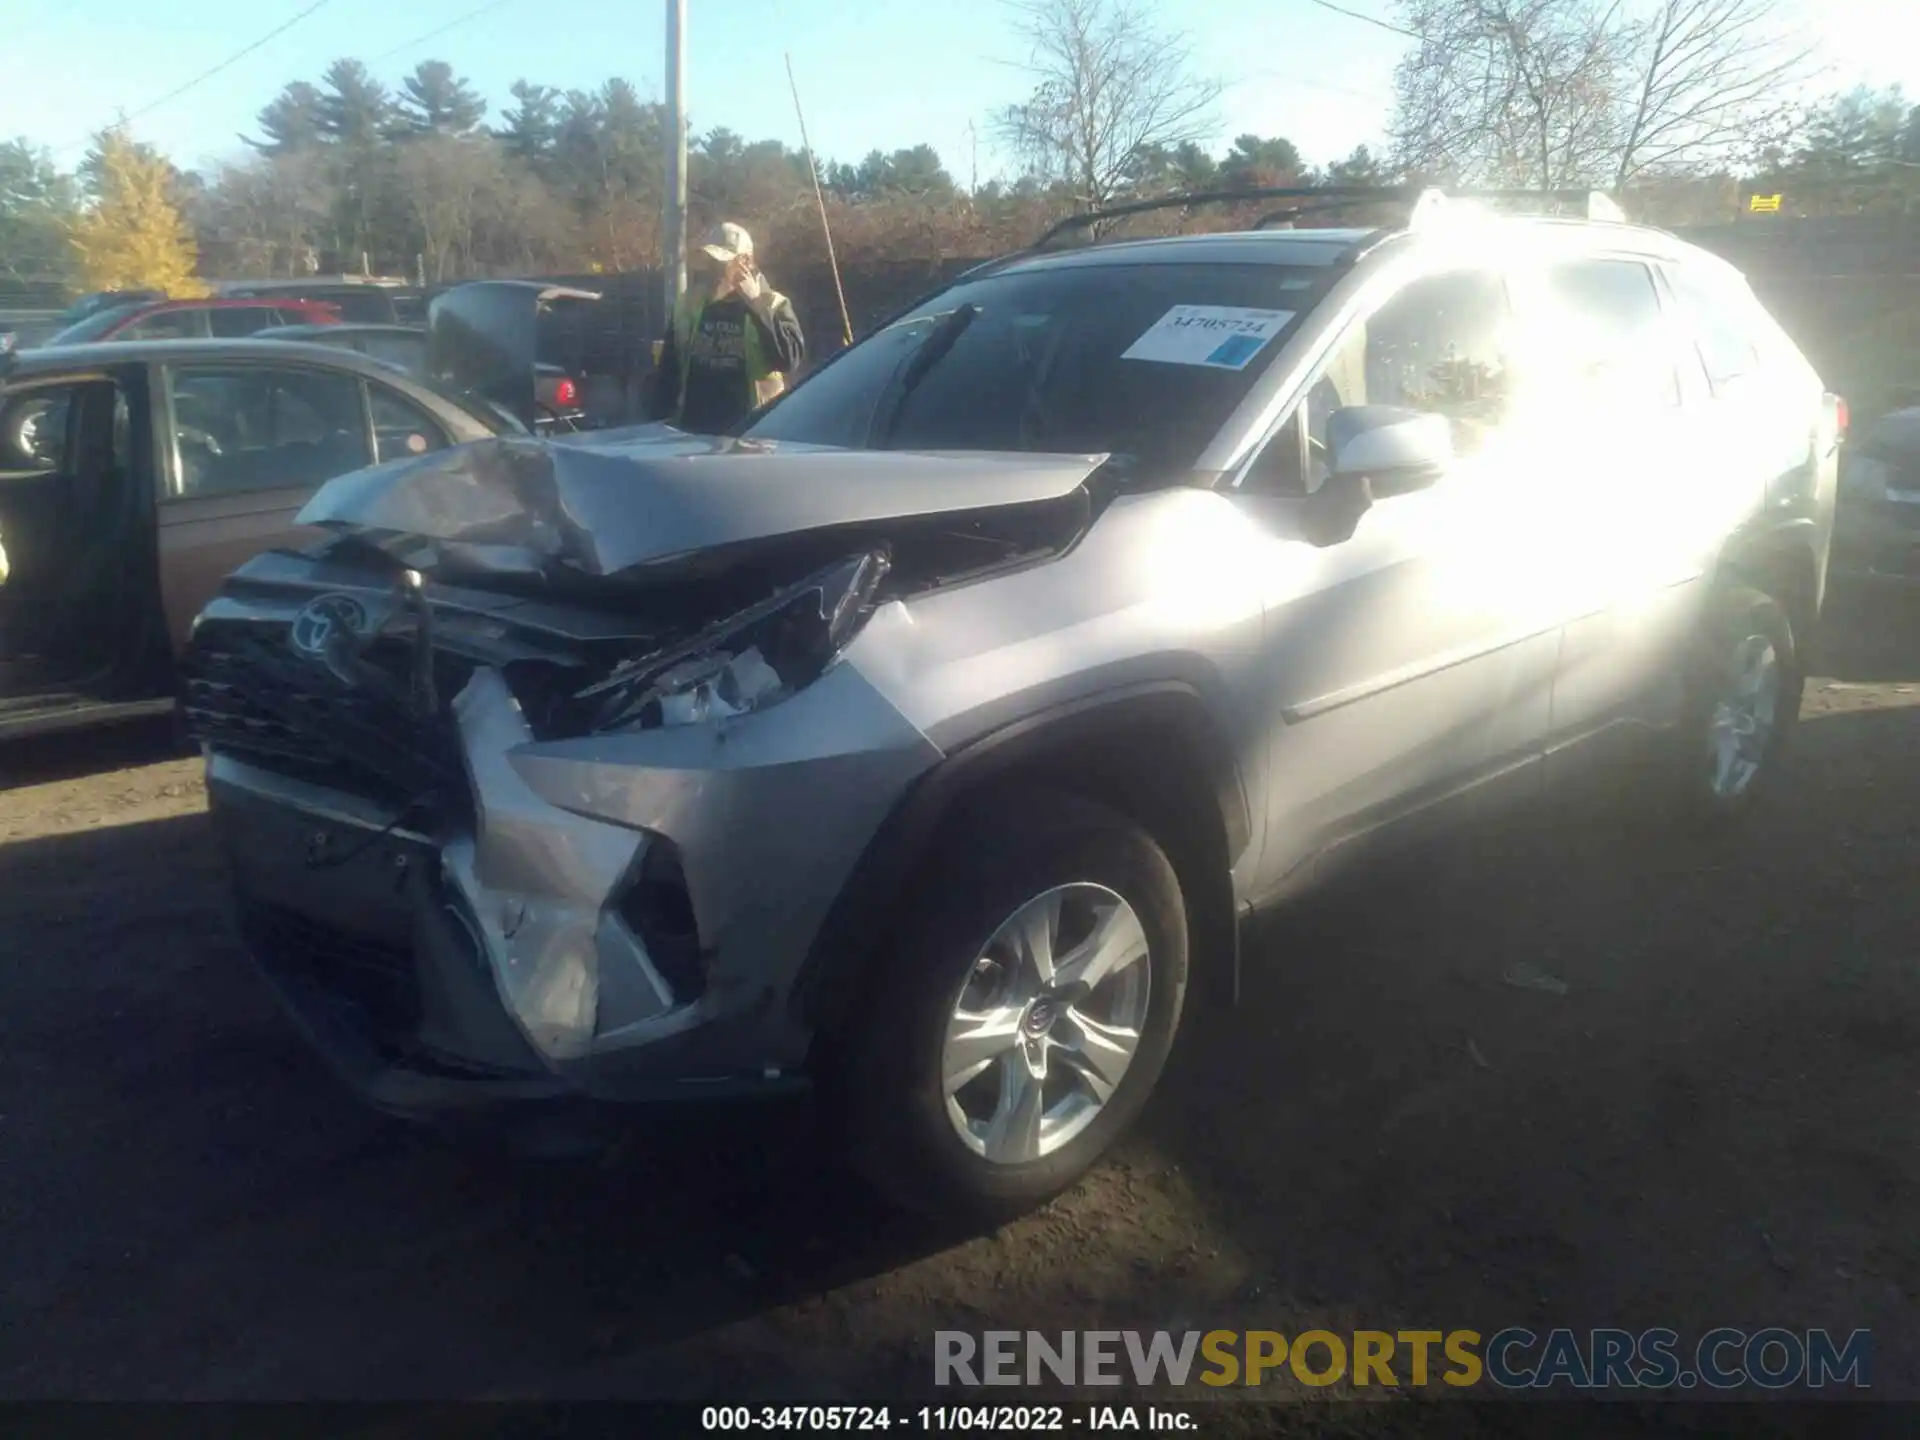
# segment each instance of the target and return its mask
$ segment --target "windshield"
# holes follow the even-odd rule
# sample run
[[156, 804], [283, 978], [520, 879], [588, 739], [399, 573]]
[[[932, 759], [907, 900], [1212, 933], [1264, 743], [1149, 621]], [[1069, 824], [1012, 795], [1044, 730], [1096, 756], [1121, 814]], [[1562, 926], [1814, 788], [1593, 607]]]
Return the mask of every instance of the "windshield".
[[[1188, 469], [1268, 365], [1300, 314], [1310, 308], [1330, 273], [1322, 269], [1258, 264], [1099, 263], [1010, 272], [956, 285], [837, 358], [752, 422], [744, 433], [750, 438], [865, 448], [1111, 453], [1129, 456], [1144, 473]], [[932, 339], [925, 360], [912, 358]]]
[[89, 342], [99, 339], [149, 302], [137, 302], [130, 304], [119, 304], [97, 311], [86, 318], [55, 333], [43, 343], [49, 346]]

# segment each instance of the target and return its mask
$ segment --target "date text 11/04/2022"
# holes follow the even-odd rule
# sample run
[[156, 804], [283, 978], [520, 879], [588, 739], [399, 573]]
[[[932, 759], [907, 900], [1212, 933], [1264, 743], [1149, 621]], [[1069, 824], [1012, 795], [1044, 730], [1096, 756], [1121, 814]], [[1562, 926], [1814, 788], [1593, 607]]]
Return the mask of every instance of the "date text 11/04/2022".
[[957, 1404], [913, 1408], [857, 1405], [711, 1406], [702, 1409], [701, 1428], [708, 1432], [843, 1431], [999, 1434], [1017, 1432], [1115, 1431], [1192, 1432], [1199, 1428], [1194, 1416], [1182, 1409], [1143, 1405], [1023, 1405]]

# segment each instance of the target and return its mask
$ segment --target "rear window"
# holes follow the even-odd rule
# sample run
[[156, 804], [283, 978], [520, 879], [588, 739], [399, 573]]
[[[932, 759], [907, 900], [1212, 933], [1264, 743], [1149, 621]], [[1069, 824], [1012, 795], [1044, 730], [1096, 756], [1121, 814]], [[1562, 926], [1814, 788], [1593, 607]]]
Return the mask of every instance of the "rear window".
[[394, 318], [394, 308], [390, 299], [384, 292], [373, 289], [331, 291], [310, 298], [335, 309], [342, 319], [351, 322], [378, 323], [391, 322]]
[[411, 372], [425, 370], [425, 336], [390, 333], [374, 332], [361, 336], [357, 347], [369, 357]]
[[865, 448], [1112, 453], [1131, 458], [1144, 473], [1189, 469], [1257, 380], [1328, 279], [1324, 270], [1269, 265], [1093, 264], [1001, 274], [954, 286], [826, 365], [748, 427], [750, 438]]

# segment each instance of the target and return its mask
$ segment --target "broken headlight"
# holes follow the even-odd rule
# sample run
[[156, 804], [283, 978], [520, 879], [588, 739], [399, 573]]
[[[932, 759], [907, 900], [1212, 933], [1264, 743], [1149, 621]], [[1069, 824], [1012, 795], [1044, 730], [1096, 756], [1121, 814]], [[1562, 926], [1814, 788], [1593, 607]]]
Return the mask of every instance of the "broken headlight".
[[590, 728], [596, 731], [695, 724], [764, 709], [805, 687], [820, 675], [854, 637], [870, 611], [875, 593], [889, 566], [885, 552], [870, 551], [835, 564], [671, 646], [625, 664], [574, 697], [586, 706]]

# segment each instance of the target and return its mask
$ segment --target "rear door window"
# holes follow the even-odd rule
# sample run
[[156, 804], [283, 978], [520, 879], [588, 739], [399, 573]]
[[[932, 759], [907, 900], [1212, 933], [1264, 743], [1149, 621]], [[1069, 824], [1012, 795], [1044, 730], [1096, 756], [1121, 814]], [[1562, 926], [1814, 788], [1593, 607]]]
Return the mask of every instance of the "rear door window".
[[206, 311], [200, 308], [184, 308], [155, 312], [116, 332], [112, 338], [127, 340], [146, 340], [192, 338], [202, 338], [208, 335]]
[[238, 307], [215, 307], [208, 312], [212, 335], [217, 338], [240, 338], [250, 336], [275, 324], [279, 318], [272, 308], [264, 306], [242, 306]]
[[184, 497], [313, 486], [372, 462], [359, 379], [356, 375], [269, 365], [249, 366], [171, 366], [168, 381], [179, 466], [176, 492]]
[[1733, 286], [1712, 284], [1693, 267], [1681, 266], [1670, 272], [1669, 278], [1715, 395], [1724, 394], [1762, 369], [1762, 338]]

